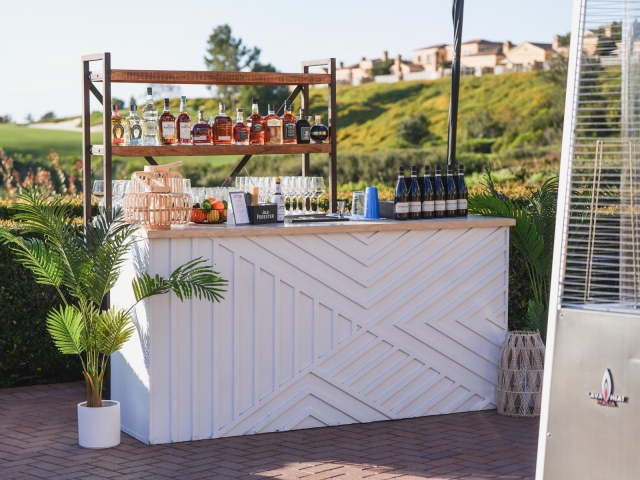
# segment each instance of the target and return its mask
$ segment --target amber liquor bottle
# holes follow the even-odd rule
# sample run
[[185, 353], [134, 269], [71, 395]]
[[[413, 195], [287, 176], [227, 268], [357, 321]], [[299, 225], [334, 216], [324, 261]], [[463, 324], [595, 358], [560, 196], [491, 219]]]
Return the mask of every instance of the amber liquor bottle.
[[268, 115], [264, 119], [266, 128], [265, 135], [265, 144], [282, 144], [282, 119], [275, 114], [274, 105], [272, 104], [268, 104]]
[[280, 118], [282, 118], [283, 130], [283, 144], [296, 144], [296, 117], [291, 114], [291, 106], [289, 102], [285, 102], [284, 115]]
[[119, 108], [117, 104], [113, 104], [112, 107], [111, 121], [112, 139], [112, 145], [125, 145], [125, 129], [123, 119], [119, 114]]
[[191, 144], [191, 120], [187, 112], [186, 100], [186, 96], [181, 96], [180, 113], [176, 120], [177, 143], [183, 145], [187, 144]]
[[225, 112], [226, 107], [224, 102], [219, 102], [219, 114], [212, 119], [213, 141], [214, 145], [232, 145], [233, 128], [233, 124], [232, 120]]
[[310, 144], [310, 123], [306, 120], [305, 113], [304, 109], [300, 109], [300, 114], [297, 120], [296, 125], [296, 135], [298, 144]]
[[248, 117], [247, 121], [247, 125], [250, 129], [249, 140], [250, 145], [264, 145], [265, 141], [265, 122], [263, 118], [259, 115], [258, 99], [254, 98], [252, 101], [252, 114]]
[[243, 116], [243, 108], [238, 108], [236, 122], [233, 128], [233, 143], [236, 145], [249, 145], [249, 127], [244, 123]]
[[159, 124], [160, 141], [161, 145], [172, 145], [176, 143], [176, 131], [175, 116], [170, 112], [169, 99], [165, 97], [164, 102], [164, 111], [160, 117], [158, 122]]
[[194, 145], [210, 145], [212, 142], [212, 129], [208, 122], [204, 119], [204, 111], [199, 109], [198, 114], [198, 119], [197, 123], [192, 126], [191, 133], [192, 137], [192, 141]]

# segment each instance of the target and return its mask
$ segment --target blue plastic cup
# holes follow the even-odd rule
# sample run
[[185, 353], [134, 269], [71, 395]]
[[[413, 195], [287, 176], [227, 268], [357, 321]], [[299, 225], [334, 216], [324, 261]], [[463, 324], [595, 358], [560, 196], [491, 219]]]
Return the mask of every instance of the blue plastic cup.
[[365, 194], [364, 217], [370, 219], [379, 219], [380, 217], [379, 208], [378, 191], [377, 187], [366, 187]]

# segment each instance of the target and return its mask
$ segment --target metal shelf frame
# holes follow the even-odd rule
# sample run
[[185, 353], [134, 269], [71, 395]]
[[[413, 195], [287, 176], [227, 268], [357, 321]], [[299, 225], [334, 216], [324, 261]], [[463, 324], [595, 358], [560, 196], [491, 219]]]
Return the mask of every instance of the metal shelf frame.
[[[158, 165], [154, 157], [161, 156], [193, 156], [244, 155], [222, 185], [229, 187], [253, 155], [300, 153], [302, 158], [302, 176], [308, 176], [310, 172], [309, 161], [311, 153], [327, 153], [329, 158], [329, 205], [331, 213], [337, 210], [337, 144], [336, 133], [337, 113], [336, 90], [336, 58], [331, 58], [301, 62], [302, 73], [240, 72], [149, 70], [133, 70], [111, 69], [111, 53], [106, 52], [81, 56], [82, 66], [83, 103], [82, 114], [82, 148], [84, 205], [83, 210], [85, 221], [91, 217], [92, 168], [91, 163], [92, 156], [103, 156], [105, 206], [111, 207], [112, 185], [112, 158], [114, 154], [123, 157], [144, 157], [150, 165]], [[286, 100], [292, 103], [301, 93], [301, 106], [309, 114], [309, 90], [312, 85], [328, 85], [328, 126], [331, 140], [327, 144], [244, 146], [156, 146], [152, 147], [138, 146], [111, 146], [111, 83], [231, 85], [296, 85]], [[103, 116], [102, 128], [103, 138], [102, 145], [92, 145], [90, 131], [90, 95], [94, 96], [102, 106]], [[311, 67], [327, 67], [327, 73], [319, 74], [308, 73]], [[284, 111], [284, 102], [277, 112], [280, 117]], [[98, 82], [103, 84], [102, 93], [97, 87]]]

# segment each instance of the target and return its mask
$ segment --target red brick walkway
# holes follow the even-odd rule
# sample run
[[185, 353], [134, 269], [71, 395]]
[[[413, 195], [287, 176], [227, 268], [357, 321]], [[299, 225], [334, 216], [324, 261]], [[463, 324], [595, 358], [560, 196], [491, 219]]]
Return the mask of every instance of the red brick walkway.
[[516, 419], [498, 416], [494, 411], [426, 417], [413, 419], [220, 439], [164, 445], [147, 446], [123, 434], [121, 446], [107, 450], [85, 450], [77, 445], [76, 404], [84, 398], [83, 384], [76, 383], [0, 390], [0, 479], [5, 480], [21, 478], [74, 479], [78, 478], [151, 479], [268, 478], [303, 478], [307, 480], [338, 478], [342, 480], [367, 478], [377, 480], [393, 478], [412, 479], [532, 479], [534, 475], [538, 419]]

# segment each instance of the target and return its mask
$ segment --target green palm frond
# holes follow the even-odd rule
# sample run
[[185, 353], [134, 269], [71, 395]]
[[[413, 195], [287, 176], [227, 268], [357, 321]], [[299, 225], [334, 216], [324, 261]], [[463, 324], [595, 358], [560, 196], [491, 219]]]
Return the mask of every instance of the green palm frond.
[[50, 311], [47, 317], [47, 328], [53, 339], [55, 346], [64, 354], [79, 354], [85, 351], [86, 346], [83, 340], [85, 336], [84, 328], [85, 326], [82, 313], [76, 306], [70, 305], [65, 306], [61, 306], [59, 310], [54, 309]]
[[546, 342], [546, 334], [548, 318], [548, 310], [544, 304], [535, 300], [530, 300], [527, 312], [527, 326], [529, 330], [539, 332], [543, 342]]
[[144, 272], [132, 281], [132, 286], [136, 302], [137, 303], [146, 298], [157, 295], [169, 292], [171, 288], [165, 279], [157, 274], [152, 277], [148, 272]]
[[99, 326], [96, 345], [96, 350], [100, 352], [102, 355], [109, 356], [121, 349], [124, 345], [131, 337], [135, 330], [131, 322], [131, 317], [124, 309], [117, 310], [112, 308], [104, 312], [99, 316]]

